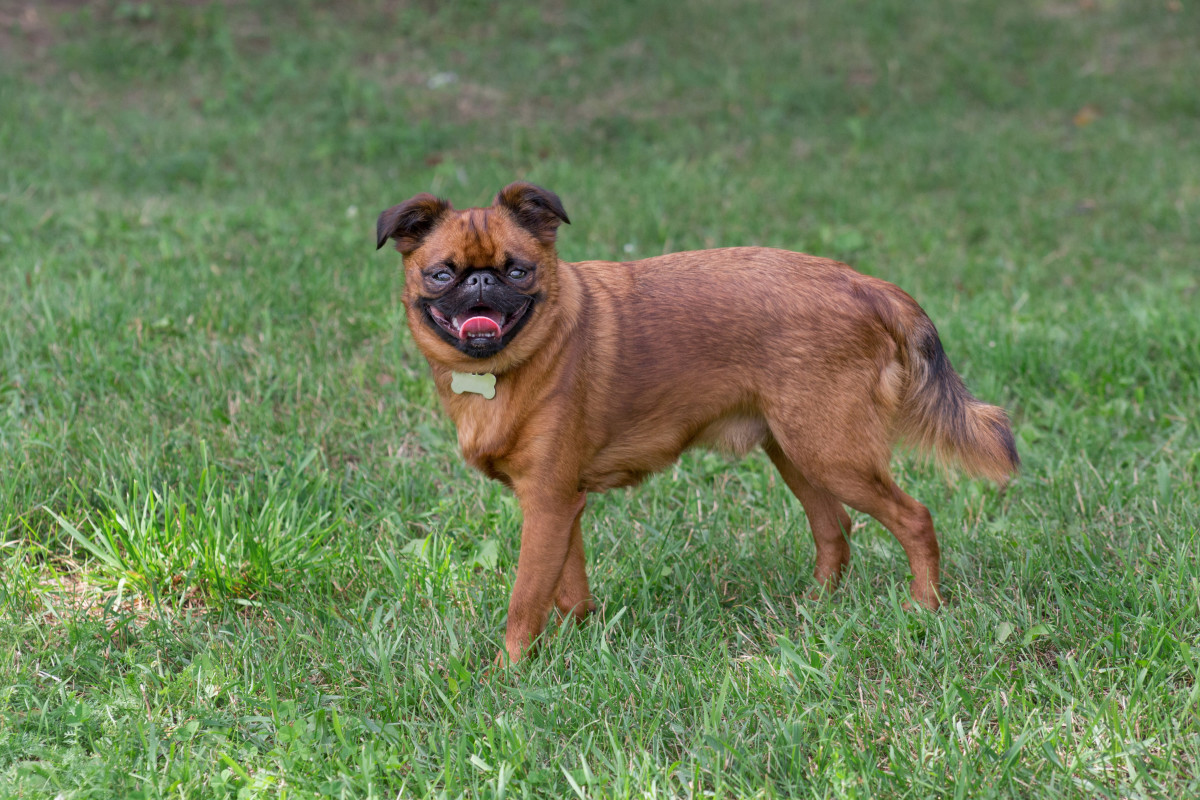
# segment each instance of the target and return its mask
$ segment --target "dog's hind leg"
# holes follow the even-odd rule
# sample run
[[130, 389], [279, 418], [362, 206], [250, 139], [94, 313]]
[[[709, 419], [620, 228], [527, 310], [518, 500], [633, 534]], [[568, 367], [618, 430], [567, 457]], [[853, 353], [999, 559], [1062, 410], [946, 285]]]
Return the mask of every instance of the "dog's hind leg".
[[886, 471], [862, 472], [847, 472], [835, 471], [822, 477], [826, 486], [848, 505], [873, 516], [894, 535], [906, 553], [912, 578], [910, 589], [913, 600], [927, 609], [934, 610], [941, 604], [939, 592], [940, 550], [930, 513], [926, 507], [901, 490]]
[[[916, 603], [932, 611], [940, 605], [939, 587], [940, 551], [930, 514], [926, 507], [902, 491], [891, 478], [888, 467], [890, 449], [883, 427], [868, 408], [864, 412], [850, 415], [832, 425], [822, 425], [819, 439], [787, 419], [770, 421], [771, 429], [782, 455], [797, 469], [814, 489], [831, 495], [845, 505], [871, 515], [893, 534], [905, 551], [912, 576], [911, 595]], [[821, 523], [828, 541], [826, 563], [836, 562], [843, 552], [833, 539], [832, 525]], [[822, 563], [818, 540], [818, 571]], [[819, 525], [813, 521], [814, 537]]]
[[764, 449], [780, 473], [785, 483], [800, 502], [807, 516], [816, 548], [816, 562], [814, 577], [818, 585], [817, 592], [834, 590], [844, 570], [850, 561], [849, 539], [851, 528], [851, 520], [842, 505], [835, 496], [826, 490], [816, 487], [806, 479], [800, 470], [784, 453], [777, 442], [772, 438], [764, 445]]

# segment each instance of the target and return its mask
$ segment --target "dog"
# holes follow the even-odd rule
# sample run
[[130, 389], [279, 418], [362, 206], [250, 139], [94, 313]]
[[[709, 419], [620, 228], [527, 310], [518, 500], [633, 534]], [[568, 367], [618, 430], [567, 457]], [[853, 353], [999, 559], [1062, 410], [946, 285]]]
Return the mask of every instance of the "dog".
[[709, 445], [739, 456], [761, 446], [806, 512], [816, 547], [815, 591], [833, 590], [850, 559], [848, 506], [873, 516], [897, 538], [909, 560], [911, 601], [930, 611], [939, 607], [939, 547], [930, 512], [895, 484], [888, 468], [893, 449], [900, 442], [1003, 486], [1020, 465], [1007, 413], [974, 398], [950, 364], [932, 321], [902, 289], [829, 259], [760, 246], [680, 252], [632, 262], [561, 262], [556, 251], [557, 228], [569, 218], [556, 193], [521, 181], [500, 190], [490, 207], [456, 210], [446, 201], [424, 192], [381, 213], [377, 223], [377, 250], [391, 239], [403, 257], [406, 318], [411, 335], [430, 366], [442, 404], [456, 425], [461, 452], [470, 465], [514, 490], [524, 519], [501, 661], [518, 662], [533, 648], [553, 608], [580, 621], [595, 607], [587, 579], [581, 521], [588, 493], [629, 486], [670, 465], [688, 448]]

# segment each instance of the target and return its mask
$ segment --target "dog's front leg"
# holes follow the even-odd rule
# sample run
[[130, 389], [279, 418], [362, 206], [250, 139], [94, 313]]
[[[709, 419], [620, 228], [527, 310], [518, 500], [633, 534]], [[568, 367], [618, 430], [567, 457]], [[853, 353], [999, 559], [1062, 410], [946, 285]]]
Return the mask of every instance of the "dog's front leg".
[[587, 576], [585, 554], [582, 536], [581, 519], [583, 512], [582, 506], [571, 527], [570, 542], [563, 569], [558, 581], [555, 593], [555, 603], [560, 613], [581, 623], [597, 607], [591, 595]]
[[553, 606], [572, 540], [571, 533], [586, 501], [585, 492], [557, 493], [540, 486], [525, 492], [518, 484], [517, 492], [523, 515], [520, 550], [516, 578], [510, 602], [505, 640], [505, 654], [511, 663], [516, 663], [524, 656], [544, 629], [549, 612]]

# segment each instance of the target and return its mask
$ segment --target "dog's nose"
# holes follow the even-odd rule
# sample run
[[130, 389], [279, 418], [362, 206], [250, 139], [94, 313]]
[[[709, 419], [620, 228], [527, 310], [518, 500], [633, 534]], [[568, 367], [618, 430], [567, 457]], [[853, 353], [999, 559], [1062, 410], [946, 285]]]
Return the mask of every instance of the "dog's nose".
[[485, 289], [490, 289], [497, 285], [498, 281], [496, 274], [487, 271], [477, 271], [468, 276], [464, 281], [465, 286], [471, 289], [477, 289], [482, 293]]

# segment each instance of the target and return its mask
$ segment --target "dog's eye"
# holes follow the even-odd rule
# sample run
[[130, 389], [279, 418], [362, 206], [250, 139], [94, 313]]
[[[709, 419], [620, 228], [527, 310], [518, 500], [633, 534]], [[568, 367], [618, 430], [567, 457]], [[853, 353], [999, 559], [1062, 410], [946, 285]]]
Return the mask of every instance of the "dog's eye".
[[430, 276], [431, 280], [441, 283], [449, 282], [454, 276], [447, 270], [441, 270]]
[[514, 280], [518, 280], [524, 277], [527, 273], [527, 271], [518, 267], [514, 267], [507, 272], [508, 277]]

